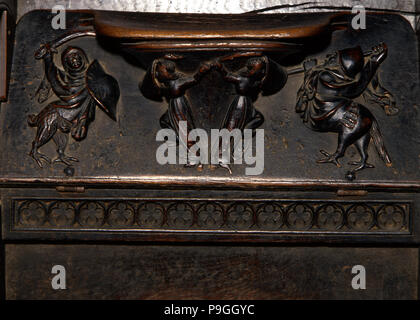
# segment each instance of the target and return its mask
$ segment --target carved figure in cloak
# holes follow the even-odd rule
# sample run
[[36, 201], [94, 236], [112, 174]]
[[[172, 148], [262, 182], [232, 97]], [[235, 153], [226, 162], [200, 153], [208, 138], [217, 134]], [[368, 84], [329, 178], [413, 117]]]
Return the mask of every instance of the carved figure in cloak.
[[325, 60], [319, 63], [314, 59], [306, 61], [303, 66], [304, 74], [304, 80], [297, 94], [296, 112], [300, 114], [303, 121], [310, 129], [323, 132], [338, 132], [338, 143], [336, 151], [331, 154], [323, 150], [320, 151], [325, 157], [317, 161], [321, 163], [333, 163], [340, 167], [339, 159], [344, 156], [346, 150], [351, 144], [355, 145], [361, 157], [360, 161], [349, 163], [357, 167], [347, 174], [347, 178], [352, 181], [355, 177], [354, 173], [365, 168], [374, 168], [372, 164], [368, 163], [368, 146], [372, 139], [380, 156], [387, 166], [391, 166], [391, 159], [386, 149], [378, 123], [369, 109], [363, 105], [353, 100], [362, 95], [367, 102], [380, 105], [387, 115], [395, 115], [398, 111], [392, 94], [381, 85], [377, 71], [381, 64], [386, 59], [388, 50], [385, 44], [381, 43], [368, 52], [364, 54], [359, 46], [345, 49], [329, 55]]
[[[157, 101], [163, 101], [164, 97], [168, 103], [168, 110], [164, 113], [160, 119], [160, 124], [162, 128], [170, 128], [176, 132], [178, 140], [183, 142], [185, 139], [179, 139], [181, 136], [186, 138], [187, 144], [187, 149], [190, 149], [196, 142], [189, 139], [189, 132], [197, 127], [195, 126], [190, 104], [185, 95], [186, 91], [197, 84], [207, 72], [211, 69], [211, 65], [204, 63], [200, 65], [197, 72], [191, 76], [178, 71], [174, 60], [178, 60], [183, 58], [182, 56], [172, 55], [167, 55], [163, 58], [154, 60], [151, 67], [146, 74], [144, 79], [140, 87], [141, 91], [146, 98]], [[180, 132], [179, 121], [187, 121], [187, 132]], [[187, 166], [194, 166], [197, 164], [188, 162]]]
[[[234, 85], [236, 93], [235, 97], [231, 103], [221, 126], [221, 129], [226, 129], [230, 131], [237, 129], [241, 130], [248, 129], [254, 130], [262, 125], [264, 121], [264, 117], [261, 112], [255, 108], [254, 103], [257, 99], [260, 93], [264, 95], [271, 95], [281, 90], [287, 81], [287, 73], [280, 65], [260, 53], [254, 52], [248, 53], [239, 53], [225, 57], [216, 60], [215, 64], [217, 68], [222, 74], [225, 80]], [[247, 56], [254, 56], [246, 60], [245, 66], [236, 71], [230, 71], [223, 62]], [[230, 167], [222, 158], [223, 152], [226, 146], [220, 146], [219, 152], [220, 166], [227, 169], [231, 172]], [[234, 151], [234, 146], [230, 149]]]
[[43, 103], [49, 98], [52, 91], [58, 99], [50, 103], [36, 115], [34, 114], [28, 116], [28, 125], [38, 128], [32, 146], [30, 155], [41, 168], [44, 162], [51, 163], [50, 159], [45, 155], [40, 153], [38, 149], [52, 139], [56, 145], [58, 156], [54, 161], [63, 163], [69, 166], [78, 159], [65, 155], [69, 132], [74, 140], [81, 141], [86, 137], [89, 125], [94, 121], [96, 106], [105, 112], [112, 120], [116, 120], [116, 108], [120, 93], [117, 81], [111, 76], [107, 74], [97, 60], [90, 63], [85, 53], [82, 49], [70, 46], [65, 49], [61, 56], [61, 62], [63, 69], [59, 68], [54, 62], [55, 47], [49, 44], [45, 44], [36, 52], [35, 57], [44, 61], [45, 77], [37, 93], [39, 102]]

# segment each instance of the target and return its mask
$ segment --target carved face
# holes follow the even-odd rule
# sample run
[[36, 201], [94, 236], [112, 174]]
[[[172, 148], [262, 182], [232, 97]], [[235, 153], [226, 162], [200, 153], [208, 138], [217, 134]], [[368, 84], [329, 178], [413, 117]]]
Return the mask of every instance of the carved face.
[[249, 59], [246, 66], [248, 76], [254, 76], [258, 78], [260, 78], [264, 77], [266, 70], [266, 66], [265, 62], [261, 59]]
[[340, 54], [339, 52], [335, 52], [331, 54], [328, 54], [323, 62], [323, 66], [327, 68], [328, 70], [336, 72], [338, 74], [343, 77], [343, 76], [350, 77], [350, 78], [354, 76], [353, 74], [349, 74], [345, 68], [340, 60]]
[[74, 72], [79, 72], [84, 70], [86, 66], [87, 60], [87, 59], [84, 53], [81, 49], [73, 47], [69, 47], [63, 52], [62, 59], [62, 63], [64, 67], [67, 71]]
[[360, 46], [356, 46], [358, 47], [344, 49], [338, 51], [339, 61], [342, 68], [345, 74], [350, 77], [354, 77], [363, 70], [364, 62], [364, 55], [362, 50]]
[[331, 54], [327, 54], [326, 59], [324, 61], [324, 66], [334, 66], [338, 65], [338, 61], [337, 56], [338, 58], [338, 52], [335, 52]]
[[159, 81], [163, 82], [169, 80], [175, 79], [175, 65], [173, 62], [169, 61], [164, 61], [166, 62], [161, 62], [157, 64], [156, 71], [156, 76]]
[[79, 69], [83, 64], [83, 58], [77, 53], [72, 53], [66, 56], [66, 63], [68, 67], [75, 70]]

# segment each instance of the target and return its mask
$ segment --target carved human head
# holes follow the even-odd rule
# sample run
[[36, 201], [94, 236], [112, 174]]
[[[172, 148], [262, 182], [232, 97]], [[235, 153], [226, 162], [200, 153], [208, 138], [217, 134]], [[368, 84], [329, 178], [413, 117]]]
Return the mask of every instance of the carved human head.
[[266, 67], [266, 62], [263, 58], [257, 57], [255, 58], [251, 58], [247, 60], [246, 66], [247, 72], [247, 76], [254, 76], [258, 78], [262, 78], [265, 76], [267, 65]]
[[88, 61], [87, 57], [83, 50], [77, 47], [72, 47], [70, 46], [66, 48], [66, 49], [62, 54], [61, 59], [62, 57], [62, 64], [66, 71], [74, 72], [78, 72], [83, 71], [86, 69]]
[[175, 79], [176, 78], [175, 73], [176, 75], [176, 67], [174, 62], [167, 60], [161, 60], [157, 62], [156, 69], [156, 73], [155, 75], [159, 81], [163, 82], [169, 80]]
[[356, 46], [356, 47], [344, 49], [338, 51], [339, 62], [342, 68], [346, 75], [350, 77], [354, 77], [363, 70], [364, 62], [364, 55], [362, 50], [360, 46]]

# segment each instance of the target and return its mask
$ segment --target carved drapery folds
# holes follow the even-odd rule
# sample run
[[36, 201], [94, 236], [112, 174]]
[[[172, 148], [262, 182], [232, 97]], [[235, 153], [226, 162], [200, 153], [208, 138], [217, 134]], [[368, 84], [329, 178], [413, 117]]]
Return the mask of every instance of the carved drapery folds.
[[[134, 14], [94, 12], [83, 27], [41, 46], [34, 56], [44, 61], [45, 77], [37, 92], [39, 102], [43, 103], [50, 97], [51, 89], [58, 99], [45, 106], [39, 113], [28, 115], [28, 125], [37, 128], [30, 155], [40, 167], [52, 161], [37, 150], [52, 139], [56, 144], [58, 156], [54, 161], [64, 163], [67, 167], [65, 174], [72, 175], [71, 165], [79, 159], [65, 154], [69, 134], [78, 142], [85, 138], [97, 106], [112, 119], [116, 119], [120, 90], [117, 80], [107, 73], [100, 61], [89, 62], [89, 56], [95, 55], [77, 47], [69, 46], [61, 53], [62, 69], [56, 66], [53, 58], [60, 46], [82, 36], [95, 36], [104, 47], [131, 59], [135, 65], [146, 71], [140, 82], [140, 90], [144, 97], [166, 106], [166, 111], [155, 121], [156, 127], [174, 130], [181, 144], [179, 122], [187, 121], [185, 146], [190, 150], [196, 142], [189, 137], [189, 132], [201, 125], [204, 129], [255, 130], [263, 125], [265, 116], [258, 106], [261, 96], [279, 94], [291, 77], [302, 77], [300, 87], [287, 89], [297, 91], [295, 110], [310, 129], [320, 132], [331, 132], [339, 134], [335, 153], [320, 150], [324, 156], [318, 163], [332, 163], [340, 167], [339, 159], [343, 157], [348, 147], [354, 144], [361, 160], [350, 162], [356, 167], [346, 173], [347, 180], [354, 180], [358, 171], [375, 166], [368, 162], [368, 148], [371, 140], [386, 166], [392, 166], [391, 155], [388, 151], [377, 120], [370, 109], [371, 104], [380, 105], [388, 116], [399, 112], [394, 95], [382, 85], [379, 71], [388, 54], [388, 46], [384, 43], [371, 43], [372, 49], [364, 53], [360, 46], [339, 49], [329, 54], [324, 61], [303, 58], [325, 48], [314, 43], [321, 39], [327, 43], [333, 31], [349, 29], [345, 14], [324, 14], [316, 17], [291, 15], [279, 22], [274, 14], [261, 19], [256, 15], [235, 17], [237, 24], [233, 30], [227, 16], [189, 15], [182, 16], [189, 24], [188, 32], [179, 24], [177, 15], [143, 15], [141, 20]], [[150, 28], [157, 19], [161, 28]], [[288, 132], [282, 132], [283, 140], [288, 138]], [[193, 161], [186, 166], [202, 165]], [[356, 100], [364, 97], [364, 105]], [[280, 135], [269, 131], [265, 135]], [[218, 102], [215, 95], [222, 97]], [[230, 166], [223, 166], [231, 172]]]
[[388, 49], [385, 42], [373, 47], [371, 51], [363, 53], [360, 46], [344, 49], [329, 55], [324, 61], [319, 62], [315, 59], [304, 62], [304, 80], [297, 94], [296, 112], [301, 114], [304, 123], [313, 130], [324, 132], [338, 132], [338, 143], [336, 153], [330, 154], [323, 150], [319, 151], [326, 157], [317, 161], [321, 163], [333, 163], [340, 168], [339, 158], [343, 157], [348, 147], [354, 144], [361, 158], [359, 162], [351, 162], [357, 167], [347, 173], [346, 178], [352, 181], [355, 177], [355, 173], [365, 168], [374, 168], [374, 166], [368, 163], [368, 146], [372, 139], [380, 157], [388, 167], [392, 165], [391, 159], [387, 150], [376, 119], [367, 107], [353, 100], [362, 95], [366, 102], [380, 105], [387, 115], [394, 115], [399, 112], [392, 94], [379, 83], [378, 69], [387, 56]]
[[[419, 83], [412, 66], [416, 64], [414, 39], [408, 24], [396, 15], [367, 13], [368, 29], [355, 32], [351, 27], [351, 15], [347, 13], [298, 14], [187, 15], [67, 11], [67, 29], [57, 31], [45, 22], [55, 17], [50, 11], [35, 11], [22, 18], [17, 28], [9, 103], [2, 105], [0, 124], [2, 152], [0, 156], [0, 183], [6, 189], [1, 198], [5, 239], [44, 239], [166, 241], [307, 241], [385, 242], [389, 240], [410, 243], [418, 242], [416, 208], [420, 174], [418, 168], [418, 94], [411, 89]], [[264, 163], [262, 172], [252, 176], [242, 173], [246, 163], [234, 164], [216, 163], [208, 166], [201, 162], [181, 163], [178, 147], [175, 163], [163, 164], [157, 160], [158, 148], [167, 146], [158, 134], [172, 131], [180, 146], [179, 122], [186, 120], [186, 134], [200, 128], [211, 139], [211, 129], [241, 132], [243, 145], [247, 134], [253, 135], [252, 157], [257, 158], [255, 141], [262, 136], [264, 140]], [[187, 138], [185, 145], [190, 150], [197, 146], [197, 135]], [[32, 27], [34, 37], [25, 36]], [[216, 170], [218, 165], [232, 172]]]
[[118, 83], [112, 76], [108, 75], [98, 61], [89, 62], [88, 56], [81, 48], [69, 46], [65, 48], [61, 54], [61, 68], [54, 63], [54, 56], [60, 46], [76, 38], [96, 35], [92, 30], [83, 32], [74, 32], [42, 45], [35, 53], [35, 58], [44, 61], [45, 76], [36, 93], [40, 104], [46, 102], [53, 93], [58, 99], [48, 104], [37, 114], [28, 115], [28, 125], [37, 128], [36, 136], [32, 143], [30, 155], [42, 169], [44, 163], [52, 163], [46, 155], [40, 153], [38, 149], [51, 140], [55, 143], [58, 156], [53, 162], [64, 163], [67, 167], [65, 173], [71, 176], [74, 171], [70, 169], [73, 162], [78, 162], [77, 158], [65, 155], [69, 132], [74, 140], [80, 141], [86, 138], [89, 125], [94, 120], [96, 105], [115, 121], [117, 116], [117, 105], [120, 94]]
[[[283, 68], [260, 52], [242, 52], [219, 57], [201, 64], [195, 73], [188, 75], [181, 72], [177, 69], [176, 60], [189, 59], [175, 54], [166, 54], [163, 58], [155, 59], [141, 83], [140, 89], [144, 96], [150, 99], [160, 101], [164, 98], [168, 104], [168, 109], [160, 119], [161, 128], [169, 128], [175, 131], [179, 140], [180, 134], [179, 130], [181, 121], [187, 122], [187, 130], [184, 134], [187, 138], [187, 148], [191, 148], [195, 143], [189, 139], [189, 132], [196, 128], [193, 115], [198, 106], [192, 105], [186, 96], [187, 90], [198, 84], [207, 73], [214, 70], [220, 74], [224, 82], [234, 85], [235, 96], [226, 110], [218, 128], [230, 131], [234, 130], [255, 129], [262, 125], [265, 117], [254, 107], [254, 103], [258, 98], [259, 94], [270, 95], [277, 93], [285, 84], [287, 80], [287, 73]], [[242, 59], [242, 67], [234, 71], [228, 69], [225, 64], [228, 61], [233, 62]], [[203, 116], [198, 114], [199, 118]]]

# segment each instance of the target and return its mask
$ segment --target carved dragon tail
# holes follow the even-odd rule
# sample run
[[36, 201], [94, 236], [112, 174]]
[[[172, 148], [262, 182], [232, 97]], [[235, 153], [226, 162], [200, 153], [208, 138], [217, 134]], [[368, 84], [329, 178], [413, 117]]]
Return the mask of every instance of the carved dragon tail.
[[30, 114], [32, 115], [29, 115], [27, 119], [28, 125], [33, 127], [37, 126], [38, 122], [38, 116], [34, 114]]
[[385, 147], [384, 143], [383, 138], [379, 129], [379, 127], [376, 121], [374, 120], [370, 131], [371, 135], [378, 153], [387, 166], [390, 167], [392, 164], [390, 157]]

